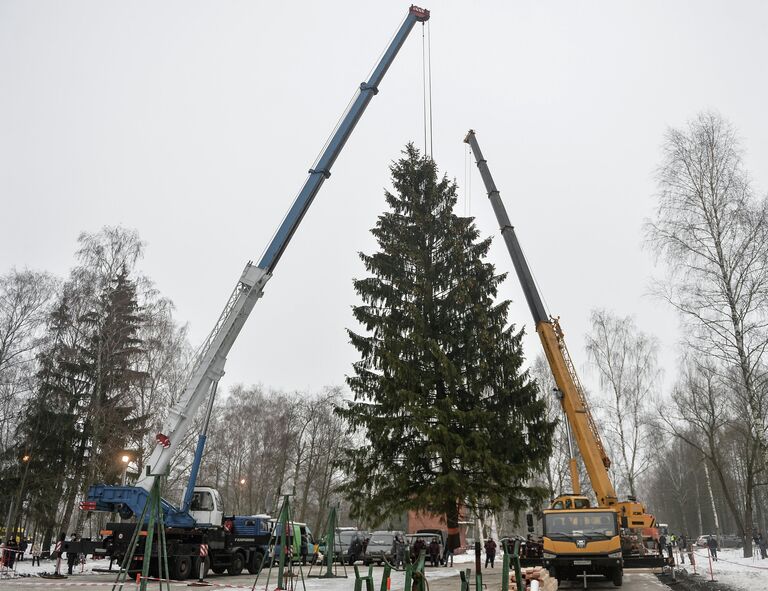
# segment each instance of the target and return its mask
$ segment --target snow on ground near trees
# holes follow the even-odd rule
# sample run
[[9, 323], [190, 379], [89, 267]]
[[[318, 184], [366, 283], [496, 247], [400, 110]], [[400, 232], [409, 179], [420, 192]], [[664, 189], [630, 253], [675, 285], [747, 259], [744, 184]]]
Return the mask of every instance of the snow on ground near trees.
[[[759, 555], [757, 548], [752, 558], [743, 558], [743, 549], [723, 549], [718, 552], [719, 561], [711, 563], [714, 577], [717, 581], [745, 591], [758, 591], [768, 589], [768, 559], [762, 560]], [[696, 561], [697, 573], [709, 579], [709, 563], [706, 550], [698, 548], [696, 552]], [[692, 570], [686, 559], [686, 564], [682, 565], [690, 574]]]
[[[305, 583], [307, 591], [351, 591], [354, 579], [354, 569], [350, 566], [346, 566], [348, 578], [328, 579], [305, 578], [309, 571], [309, 566], [303, 568]], [[0, 574], [0, 579], [8, 578], [35, 576], [44, 573], [53, 573], [55, 569], [55, 560], [41, 560], [41, 566], [32, 566], [31, 558], [25, 557], [24, 561], [16, 562], [14, 566], [15, 576], [11, 573]], [[454, 568], [440, 567], [427, 567], [427, 580], [431, 580], [458, 575], [461, 569], [474, 561], [474, 556], [469, 554], [454, 556]], [[92, 569], [108, 569], [110, 560], [93, 560], [88, 558], [81, 572], [81, 565], [75, 565], [73, 578], [104, 573], [94, 573]], [[404, 584], [404, 572], [391, 572], [391, 589], [402, 589]], [[374, 567], [374, 585], [377, 590], [384, 570], [379, 567]], [[253, 581], [253, 576], [244, 573], [236, 579], [242, 580], [242, 584], [250, 588]], [[267, 582], [266, 571], [259, 578], [259, 587]], [[62, 559], [61, 570], [63, 574], [67, 574], [67, 566], [66, 559]], [[361, 574], [367, 574], [367, 567], [358, 564]], [[208, 581], [215, 582], [217, 576], [209, 573]], [[311, 570], [313, 575], [322, 572], [315, 567]], [[496, 567], [500, 569], [501, 563], [500, 558], [497, 556]], [[277, 571], [273, 569], [272, 580], [276, 577]], [[339, 565], [338, 572], [343, 575], [343, 568]], [[117, 569], [119, 565], [113, 564], [113, 571]], [[302, 589], [300, 582], [296, 589]]]

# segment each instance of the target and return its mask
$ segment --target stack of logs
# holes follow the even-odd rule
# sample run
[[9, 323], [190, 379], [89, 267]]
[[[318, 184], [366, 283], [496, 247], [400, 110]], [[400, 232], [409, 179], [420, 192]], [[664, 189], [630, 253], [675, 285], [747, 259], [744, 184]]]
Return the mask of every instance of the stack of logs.
[[512, 574], [509, 589], [509, 591], [557, 591], [558, 587], [558, 580], [550, 576], [548, 571], [540, 566], [535, 567], [522, 568], [523, 582], [524, 589], [518, 589], [516, 583], [514, 574]]

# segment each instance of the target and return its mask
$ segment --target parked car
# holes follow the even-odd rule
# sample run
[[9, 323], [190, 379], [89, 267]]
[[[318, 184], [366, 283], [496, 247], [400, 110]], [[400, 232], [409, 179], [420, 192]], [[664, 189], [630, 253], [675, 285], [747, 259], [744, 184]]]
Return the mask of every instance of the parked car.
[[403, 532], [399, 531], [386, 531], [380, 530], [371, 533], [366, 548], [364, 556], [364, 563], [368, 565], [375, 562], [380, 566], [385, 560], [391, 563], [394, 562], [393, 549], [394, 540], [396, 535], [404, 536]]
[[[722, 534], [719, 539], [719, 548], [739, 548], [743, 546], [743, 541], [740, 535]], [[714, 534], [706, 534], [698, 537], [695, 543], [697, 546], [702, 548], [707, 547], [707, 541], [710, 535], [716, 538], [718, 537]]]
[[[292, 561], [297, 562], [301, 560], [301, 553], [302, 537], [306, 540], [307, 546], [307, 559], [311, 561], [313, 553], [312, 549], [314, 542], [311, 530], [305, 523], [293, 522], [289, 522], [288, 541], [292, 548]], [[277, 543], [277, 532], [283, 531], [283, 525], [275, 520], [273, 520], [272, 543], [274, 547], [273, 562], [276, 563], [280, 560], [281, 545]]]

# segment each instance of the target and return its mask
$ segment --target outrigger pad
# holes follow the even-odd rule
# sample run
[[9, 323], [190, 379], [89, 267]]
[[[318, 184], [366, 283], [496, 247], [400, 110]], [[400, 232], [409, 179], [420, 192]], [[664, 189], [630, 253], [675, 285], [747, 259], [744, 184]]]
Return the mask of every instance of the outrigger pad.
[[56, 574], [43, 573], [37, 576], [41, 577], [39, 578], [52, 579], [66, 579], [69, 577], [66, 575]]

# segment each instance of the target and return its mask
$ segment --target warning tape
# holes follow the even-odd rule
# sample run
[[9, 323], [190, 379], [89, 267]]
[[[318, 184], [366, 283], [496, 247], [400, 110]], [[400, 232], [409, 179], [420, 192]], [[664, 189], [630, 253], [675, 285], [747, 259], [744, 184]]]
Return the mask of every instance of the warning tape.
[[[768, 570], [768, 566], [760, 566], [745, 564], [727, 560], [718, 556], [716, 562], [723, 562], [739, 566], [761, 570]], [[694, 551], [694, 554], [699, 556], [703, 558], [709, 558], [708, 554], [701, 554], [698, 552]]]
[[[94, 587], [101, 586], [103, 587], [113, 585], [113, 580], [97, 582], [93, 581], [75, 581], [63, 580], [56, 581], [55, 585], [63, 587]], [[210, 583], [210, 586], [225, 589], [246, 590], [250, 591], [252, 587], [251, 583], [247, 585], [227, 583]], [[14, 584], [21, 586], [28, 585], [40, 585], [39, 577], [34, 576], [14, 579]], [[179, 585], [186, 587], [189, 583], [188, 581], [170, 581], [174, 586]]]

